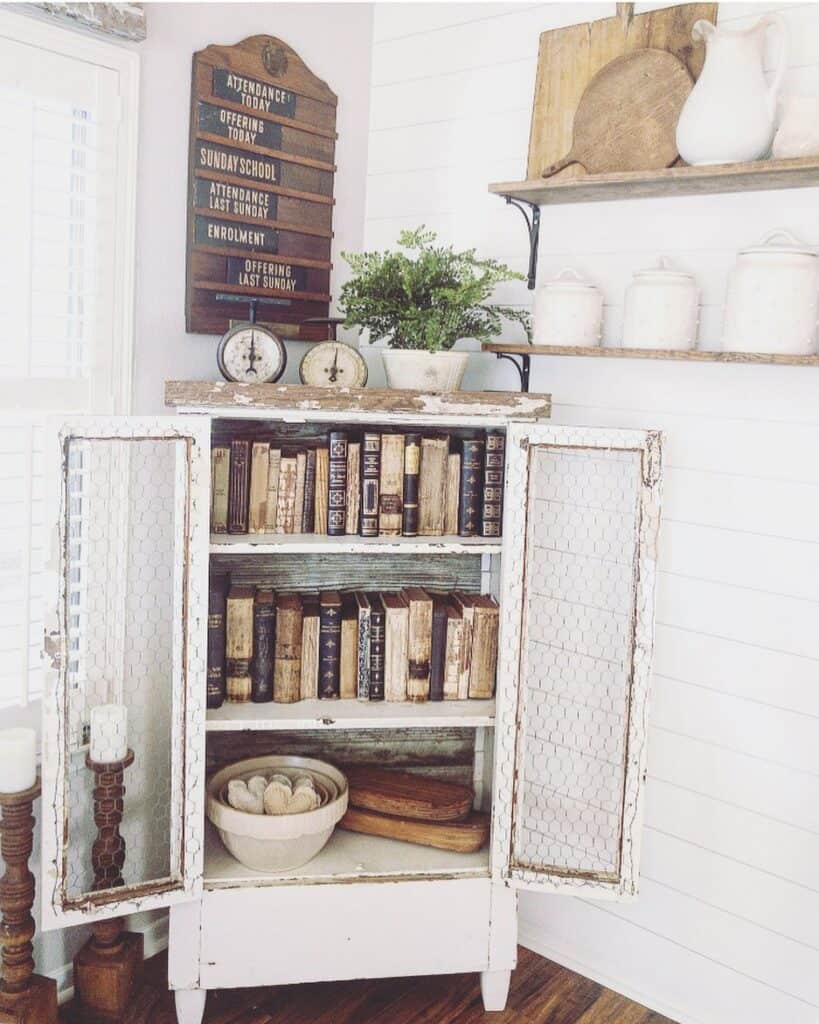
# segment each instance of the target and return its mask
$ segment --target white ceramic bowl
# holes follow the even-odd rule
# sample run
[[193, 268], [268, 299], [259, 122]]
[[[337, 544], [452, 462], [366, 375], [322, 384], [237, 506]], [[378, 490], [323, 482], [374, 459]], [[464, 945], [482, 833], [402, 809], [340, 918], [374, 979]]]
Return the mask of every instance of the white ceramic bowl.
[[[348, 809], [348, 786], [346, 777], [332, 765], [317, 759], [270, 755], [237, 762], [215, 773], [208, 782], [206, 811], [209, 819], [217, 830], [227, 850], [243, 865], [253, 870], [268, 873], [277, 873], [304, 865], [319, 853], [331, 836], [337, 823]], [[231, 779], [283, 771], [287, 775], [311, 774], [327, 789], [330, 799], [316, 810], [290, 815], [258, 815], [234, 809], [222, 801], [221, 794]]]

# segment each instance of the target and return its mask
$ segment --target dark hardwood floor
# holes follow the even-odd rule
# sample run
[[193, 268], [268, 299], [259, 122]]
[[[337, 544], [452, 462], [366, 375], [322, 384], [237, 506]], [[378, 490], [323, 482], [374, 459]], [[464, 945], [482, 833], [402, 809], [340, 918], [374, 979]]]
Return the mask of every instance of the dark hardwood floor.
[[[503, 1013], [484, 1014], [477, 975], [442, 976], [284, 986], [262, 989], [240, 989], [209, 993], [205, 1018], [206, 1024], [477, 1024], [675, 1024], [669, 1020], [525, 949], [520, 949], [518, 967], [513, 975], [508, 1007]], [[162, 954], [148, 963], [148, 974], [158, 988], [165, 988], [166, 958]], [[170, 993], [152, 1019], [150, 1024], [177, 1024]]]

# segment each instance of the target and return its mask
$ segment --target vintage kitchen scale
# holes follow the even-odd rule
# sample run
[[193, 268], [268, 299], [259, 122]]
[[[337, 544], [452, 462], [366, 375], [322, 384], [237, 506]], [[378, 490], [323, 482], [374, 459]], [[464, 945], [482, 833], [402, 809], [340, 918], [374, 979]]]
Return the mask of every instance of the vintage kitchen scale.
[[[254, 298], [248, 301], [244, 296], [220, 294], [216, 298], [222, 302], [249, 303], [248, 320], [233, 322], [220, 340], [217, 349], [217, 365], [221, 374], [227, 381], [235, 383], [274, 383], [280, 379], [287, 365], [287, 351], [284, 341], [270, 325], [258, 322], [258, 306], [261, 301], [277, 304], [282, 300]], [[330, 336], [327, 340], [314, 343], [302, 359], [299, 370], [301, 383], [313, 387], [362, 387], [367, 383], [368, 372], [366, 362], [355, 348], [337, 339], [337, 328], [344, 318], [334, 317], [316, 317], [305, 320], [302, 324], [317, 327], [326, 324]]]

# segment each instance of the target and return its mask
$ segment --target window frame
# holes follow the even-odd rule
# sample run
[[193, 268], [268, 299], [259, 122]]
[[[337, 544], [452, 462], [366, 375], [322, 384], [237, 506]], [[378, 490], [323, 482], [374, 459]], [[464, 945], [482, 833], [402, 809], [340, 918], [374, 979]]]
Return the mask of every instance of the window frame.
[[118, 75], [120, 103], [116, 153], [115, 191], [116, 197], [112, 334], [103, 366], [98, 366], [90, 381], [91, 407], [86, 409], [65, 409], [60, 406], [61, 380], [33, 380], [29, 387], [19, 380], [0, 382], [0, 407], [29, 414], [61, 412], [86, 412], [101, 415], [127, 414], [131, 411], [133, 382], [133, 362], [135, 323], [136, 219], [140, 60], [138, 52], [126, 43], [109, 42], [84, 31], [15, 11], [0, 10], [0, 37], [113, 71]]
[[[68, 380], [37, 378], [0, 380], [0, 403], [4, 420], [24, 423], [30, 431], [40, 424], [45, 428], [46, 455], [44, 460], [46, 521], [43, 542], [53, 561], [55, 554], [53, 532], [48, 525], [58, 505], [59, 456], [56, 450], [56, 422], [71, 415], [127, 415], [132, 411], [135, 316], [137, 186], [139, 118], [140, 56], [133, 43], [104, 39], [86, 30], [56, 22], [39, 14], [0, 8], [0, 38], [112, 71], [117, 76], [119, 101], [113, 184], [115, 197], [111, 275], [111, 335], [97, 339], [92, 372], [88, 379], [87, 400], [81, 401]], [[17, 694], [0, 694], [0, 715], [4, 725], [25, 725], [38, 727], [42, 694], [29, 689], [29, 677], [27, 673]], [[49, 620], [49, 595], [44, 593], [44, 618]]]

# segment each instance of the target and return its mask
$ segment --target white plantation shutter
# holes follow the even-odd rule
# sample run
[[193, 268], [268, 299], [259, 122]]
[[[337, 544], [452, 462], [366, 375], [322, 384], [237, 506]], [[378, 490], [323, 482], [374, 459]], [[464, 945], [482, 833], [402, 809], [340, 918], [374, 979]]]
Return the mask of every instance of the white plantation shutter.
[[[133, 247], [133, 185], [135, 157], [137, 58], [131, 51], [10, 12], [0, 12], [0, 353], [0, 708], [24, 703], [40, 694], [43, 617], [44, 572], [55, 510], [46, 501], [55, 491], [54, 437], [48, 425], [55, 414], [128, 412], [130, 385]], [[77, 617], [82, 615], [82, 581], [75, 581]]]

